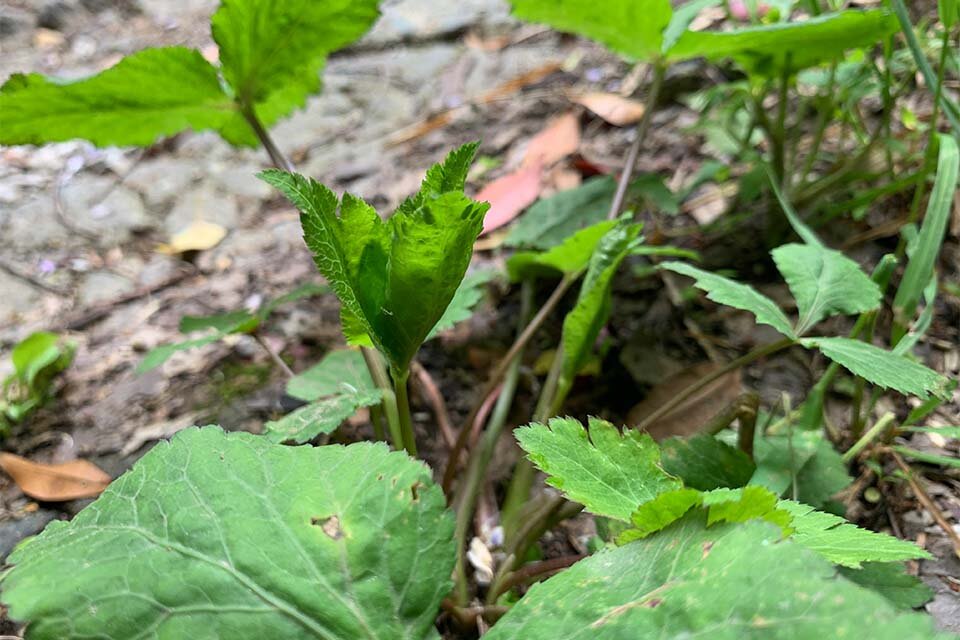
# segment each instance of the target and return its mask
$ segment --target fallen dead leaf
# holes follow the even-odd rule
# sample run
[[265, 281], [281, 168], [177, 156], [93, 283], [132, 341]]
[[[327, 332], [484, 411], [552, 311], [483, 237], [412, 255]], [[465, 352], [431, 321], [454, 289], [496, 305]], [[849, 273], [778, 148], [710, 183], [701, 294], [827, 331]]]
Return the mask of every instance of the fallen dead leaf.
[[[695, 434], [708, 422], [738, 398], [742, 391], [741, 371], [737, 370], [722, 376], [658, 420], [647, 429], [655, 440], [660, 441], [672, 436], [688, 437]], [[704, 362], [692, 366], [668, 378], [652, 388], [645, 398], [631, 409], [627, 418], [627, 425], [637, 425], [661, 406], [695, 382], [717, 370], [721, 366], [711, 362]]]
[[722, 185], [710, 182], [702, 185], [697, 189], [694, 195], [681, 206], [681, 211], [690, 215], [701, 225], [707, 225], [713, 222], [727, 211], [729, 204], [729, 198], [737, 196], [738, 188], [735, 183], [729, 183]]
[[563, 159], [578, 150], [580, 143], [580, 130], [579, 121], [573, 113], [567, 113], [551, 120], [544, 129], [529, 141], [522, 164], [524, 167], [535, 166], [549, 166]]
[[215, 223], [201, 220], [196, 220], [182, 230], [173, 235], [169, 244], [163, 244], [156, 248], [158, 252], [166, 254], [177, 254], [189, 251], [200, 251], [212, 248], [222, 241], [227, 232], [225, 228]]
[[570, 98], [574, 102], [583, 106], [610, 124], [617, 126], [624, 126], [636, 123], [642, 118], [645, 108], [643, 103], [625, 98], [617, 94], [598, 92], [594, 92]]
[[84, 460], [78, 460], [57, 464], [36, 463], [19, 456], [8, 453], [0, 453], [0, 468], [10, 475], [24, 494], [37, 500], [51, 502], [65, 501], [75, 499], [97, 497], [111, 481], [111, 477], [92, 463]]
[[484, 226], [481, 236], [510, 222], [526, 208], [537, 200], [542, 188], [542, 166], [538, 164], [531, 166], [527, 166], [499, 178], [488, 184], [475, 196], [475, 200], [489, 202], [491, 206], [484, 220]]

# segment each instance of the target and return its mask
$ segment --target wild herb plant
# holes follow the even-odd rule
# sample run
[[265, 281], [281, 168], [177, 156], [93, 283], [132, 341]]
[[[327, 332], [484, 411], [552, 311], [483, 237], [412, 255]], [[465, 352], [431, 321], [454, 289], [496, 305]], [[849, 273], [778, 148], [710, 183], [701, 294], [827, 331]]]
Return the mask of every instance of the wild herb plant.
[[[958, 150], [953, 138], [938, 137], [936, 179], [923, 225], [905, 233], [906, 268], [894, 295], [889, 349], [873, 345], [878, 315], [892, 285], [897, 256], [885, 257], [869, 277], [855, 262], [825, 244], [791, 207], [787, 163], [778, 161], [776, 125], [770, 128], [773, 191], [800, 242], [782, 245], [770, 252], [796, 303], [795, 319], [753, 287], [677, 260], [661, 261], [657, 268], [689, 277], [712, 301], [747, 311], [784, 337], [730, 362], [715, 377], [777, 351], [797, 347], [822, 354], [834, 362], [798, 410], [758, 407], [731, 432], [732, 417], [691, 438], [656, 442], [640, 429], [591, 418], [587, 425], [559, 415], [611, 312], [614, 276], [630, 256], [697, 259], [691, 251], [643, 244], [642, 226], [621, 210], [631, 183], [632, 159], [613, 192], [606, 183], [600, 219], [579, 220], [536, 239], [518, 225], [506, 275], [521, 288], [516, 341], [490, 373], [453, 446], [439, 485], [418, 455], [406, 388], [411, 364], [423, 342], [467, 316], [488, 276], [465, 276], [487, 207], [463, 193], [477, 143], [465, 144], [428, 170], [419, 190], [385, 220], [366, 202], [295, 173], [264, 128], [311, 93], [325, 54], [359, 36], [376, 14], [373, 3], [273, 3], [262, 0], [226, 1], [212, 20], [223, 63], [219, 70], [182, 49], [146, 51], [91, 79], [59, 87], [35, 75], [12, 79], [0, 94], [1, 106], [17, 116], [3, 135], [22, 142], [85, 136], [98, 143], [142, 144], [187, 127], [216, 129], [230, 142], [264, 144], [278, 168], [260, 174], [299, 208], [306, 244], [341, 305], [342, 332], [355, 349], [331, 351], [317, 366], [287, 381], [287, 391], [309, 404], [265, 426], [264, 434], [226, 433], [215, 426], [188, 429], [156, 447], [70, 522], [57, 522], [13, 551], [0, 596], [12, 619], [27, 622], [27, 638], [436, 638], [440, 608], [463, 629], [494, 621], [488, 638], [608, 638], [714, 636], [724, 638], [933, 638], [931, 619], [913, 611], [930, 593], [901, 563], [930, 555], [910, 542], [857, 527], [829, 511], [829, 499], [851, 482], [845, 467], [889, 429], [910, 430], [954, 385], [912, 358], [910, 351], [930, 325], [936, 289], [936, 265], [957, 183]], [[697, 33], [686, 29], [698, 9], [717, 2], [692, 2], [674, 11], [667, 0], [612, 3], [604, 13], [583, 1], [518, 0], [516, 13], [595, 37], [625, 55], [654, 62], [649, 115], [668, 63], [685, 58], [734, 59], [755, 82], [787, 86], [795, 72], [890, 36], [896, 20], [884, 11], [843, 11], [795, 23], [760, 24], [725, 33]], [[534, 336], [577, 282], [580, 289], [562, 323], [562, 332], [530, 424], [514, 432], [530, 463], [517, 464], [502, 503], [504, 558], [487, 579], [470, 584], [466, 550], [479, 494], [517, 392], [521, 357]], [[841, 457], [821, 427], [823, 397], [842, 367], [853, 375], [872, 405], [887, 388], [924, 401], [900, 426], [891, 413], [870, 425]], [[566, 565], [527, 561], [538, 540], [552, 525], [583, 510], [593, 514], [599, 530], [588, 557], [516, 597], [515, 589]], [[180, 95], [173, 110], [128, 95], [152, 65], [209, 79], [206, 93]], [[394, 452], [383, 442], [313, 446], [361, 407], [382, 407]], [[275, 307], [298, 292], [251, 311], [183, 321], [181, 331], [208, 330], [207, 343], [232, 333], [255, 333]], [[849, 337], [817, 334], [824, 319], [857, 316]], [[530, 499], [535, 464], [559, 493]], [[710, 381], [704, 377], [646, 419], [647, 426]], [[499, 394], [477, 443], [469, 442], [481, 409], [495, 391]], [[535, 286], [544, 279], [559, 280], [549, 299], [535, 310]], [[190, 341], [151, 353], [146, 364], [155, 364]], [[389, 439], [374, 415], [375, 439]], [[65, 118], [80, 105], [87, 117]], [[897, 454], [924, 455], [899, 446]]]
[[0, 435], [7, 436], [12, 425], [21, 422], [31, 413], [48, 401], [53, 393], [57, 375], [64, 371], [74, 359], [75, 345], [53, 333], [41, 331], [30, 335], [15, 345], [11, 352], [11, 360], [14, 370], [3, 382], [0, 398]]

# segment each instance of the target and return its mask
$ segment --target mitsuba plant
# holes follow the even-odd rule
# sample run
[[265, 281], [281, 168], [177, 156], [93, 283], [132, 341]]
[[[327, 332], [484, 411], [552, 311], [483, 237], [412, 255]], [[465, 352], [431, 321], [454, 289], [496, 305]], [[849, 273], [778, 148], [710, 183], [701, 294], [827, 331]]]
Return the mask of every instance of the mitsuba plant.
[[[26, 638], [325, 638], [438, 638], [434, 620], [451, 587], [456, 554], [454, 517], [427, 467], [382, 443], [286, 447], [273, 438], [206, 427], [187, 429], [151, 451], [70, 522], [56, 522], [18, 546], [2, 579], [2, 601], [13, 619], [27, 622]], [[516, 430], [517, 439], [554, 487], [618, 531], [605, 548], [531, 589], [487, 634], [492, 638], [597, 638], [680, 637], [705, 633], [724, 638], [814, 638], [821, 637], [930, 638], [933, 634], [928, 617], [906, 611], [926, 596], [897, 563], [928, 554], [910, 543], [858, 528], [835, 516], [778, 496], [763, 486], [732, 487], [700, 478], [690, 484], [664, 469], [659, 448], [647, 434], [591, 419], [588, 430], [571, 418], [557, 418]], [[463, 195], [463, 184], [476, 144], [457, 149], [428, 172], [418, 193], [406, 200], [386, 223], [360, 198], [336, 195], [311, 179], [278, 170], [261, 174], [300, 207], [305, 238], [342, 304], [343, 328], [352, 342], [372, 344], [386, 359], [400, 397], [411, 358], [445, 311], [466, 270], [487, 206]], [[596, 252], [636, 249], [636, 231], [616, 221], [596, 244]], [[608, 261], [594, 255], [584, 280], [594, 286], [605, 271], [590, 268]], [[395, 449], [407, 447], [403, 420]], [[902, 588], [885, 590], [876, 585], [899, 584]]]

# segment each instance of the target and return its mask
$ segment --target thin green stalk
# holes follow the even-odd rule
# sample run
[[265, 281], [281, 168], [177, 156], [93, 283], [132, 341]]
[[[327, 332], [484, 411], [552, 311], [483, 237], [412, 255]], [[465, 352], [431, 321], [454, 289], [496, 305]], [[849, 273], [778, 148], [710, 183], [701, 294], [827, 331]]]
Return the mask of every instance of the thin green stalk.
[[[935, 139], [938, 132], [937, 122], [939, 115], [942, 90], [946, 65], [946, 58], [949, 47], [949, 31], [944, 30], [942, 45], [934, 97], [934, 104], [929, 127], [927, 143], [925, 151], [922, 169], [923, 178], [918, 185], [912, 201], [907, 221], [909, 225], [918, 219], [920, 207], [923, 199], [926, 178], [935, 165]], [[901, 239], [898, 246], [897, 255], [902, 256], [906, 247], [905, 239]]]
[[409, 403], [408, 386], [409, 370], [403, 371], [391, 371], [391, 377], [394, 383], [394, 392], [396, 399], [396, 404], [400, 425], [403, 447], [411, 457], [417, 457], [417, 451], [411, 413]]
[[800, 176], [796, 184], [801, 185], [805, 183], [817, 159], [821, 145], [833, 111], [833, 106], [832, 93], [835, 86], [836, 78], [837, 63], [835, 61], [831, 66], [825, 95], [821, 97], [826, 104], [820, 110], [816, 129], [813, 142], [800, 172]]
[[[455, 573], [456, 587], [456, 600], [459, 606], [465, 606], [468, 597], [465, 565], [464, 560], [467, 532], [474, 513], [481, 486], [497, 443], [505, 425], [515, 394], [519, 378], [521, 356], [512, 360], [506, 375], [494, 409], [481, 441], [478, 454], [471, 457], [468, 467], [467, 476], [456, 512], [455, 540], [457, 544]], [[534, 287], [533, 282], [528, 280], [523, 283], [521, 290], [521, 305], [519, 335], [525, 327], [533, 305]]]
[[294, 167], [292, 163], [279, 148], [260, 121], [256, 115], [252, 106], [240, 104], [240, 112], [251, 127], [276, 167], [288, 172], [294, 172]]
[[393, 447], [397, 450], [403, 450], [403, 434], [393, 386], [387, 374], [379, 354], [374, 349], [362, 348], [361, 352], [375, 385], [382, 392], [381, 410], [386, 417]]
[[759, 359], [787, 348], [794, 344], [793, 339], [785, 338], [778, 341], [761, 346], [707, 375], [689, 386], [669, 401], [662, 405], [635, 427], [642, 430], [646, 429], [659, 419], [671, 412], [696, 393], [716, 380], [727, 374], [751, 363]]
[[881, 436], [893, 422], [895, 418], [894, 413], [888, 412], [881, 417], [855, 444], [842, 455], [842, 459], [845, 464], [850, 462], [869, 444]]
[[[924, 54], [911, 22], [903, 0], [890, 0], [890, 3], [899, 22], [911, 53], [926, 82], [929, 87], [938, 86], [935, 75], [927, 59]], [[960, 136], [960, 107], [946, 96], [941, 94], [938, 101], [942, 106], [945, 114], [954, 130], [956, 135]]]
[[470, 428], [489, 395], [495, 391], [510, 365], [519, 355], [559, 303], [570, 286], [580, 278], [584, 270], [564, 276], [551, 295], [513, 344], [492, 373], [486, 385], [479, 395], [479, 399], [464, 422], [449, 456], [442, 480], [442, 486], [446, 496], [450, 496], [454, 477], [459, 468], [459, 458], [469, 436]]
[[632, 174], [642, 145], [650, 125], [662, 85], [666, 69], [665, 65], [659, 62], [654, 65], [654, 75], [645, 102], [645, 109], [641, 118], [636, 127], [634, 140], [629, 149], [618, 185], [607, 216], [610, 220], [615, 219], [621, 212]]
[[[507, 539], [511, 537], [523, 506], [529, 499], [535, 475], [535, 471], [531, 462], [525, 457], [519, 460], [514, 470], [501, 511], [501, 519]], [[560, 385], [563, 366], [563, 348], [561, 344], [556, 351], [552, 364], [540, 393], [532, 421], [538, 423], [543, 423], [559, 413], [570, 389], [570, 384]]]
[[786, 120], [790, 72], [790, 55], [788, 51], [784, 68], [779, 79], [779, 83], [777, 117], [774, 131], [775, 135], [772, 141], [772, 147], [774, 170], [776, 171], [781, 188], [785, 188], [787, 179], [786, 152]]

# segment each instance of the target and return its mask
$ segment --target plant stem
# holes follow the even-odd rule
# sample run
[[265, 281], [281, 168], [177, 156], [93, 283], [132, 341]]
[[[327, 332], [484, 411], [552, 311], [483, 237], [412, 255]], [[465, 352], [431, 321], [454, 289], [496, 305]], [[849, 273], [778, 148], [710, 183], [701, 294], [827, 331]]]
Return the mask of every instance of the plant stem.
[[460, 455], [469, 437], [472, 426], [480, 409], [490, 394], [494, 392], [509, 368], [510, 364], [520, 353], [555, 308], [571, 285], [582, 275], [582, 271], [564, 276], [552, 294], [516, 340], [492, 373], [487, 383], [481, 392], [479, 399], [464, 422], [450, 455], [443, 475], [442, 486], [446, 495], [450, 496], [453, 480], [459, 466]]
[[786, 149], [786, 119], [790, 72], [790, 55], [788, 51], [785, 61], [785, 66], [781, 73], [778, 96], [777, 118], [772, 141], [772, 149], [774, 169], [777, 173], [781, 188], [786, 188], [787, 184]]
[[896, 451], [889, 450], [889, 452], [905, 475], [914, 493], [918, 499], [928, 511], [947, 536], [951, 539], [954, 549], [954, 554], [960, 558], [960, 536], [955, 529], [946, 519], [943, 514], [917, 479], [914, 476], [911, 469]]
[[393, 387], [378, 353], [374, 350], [362, 347], [361, 351], [368, 369], [375, 384], [382, 394], [381, 410], [386, 417], [394, 449], [399, 450], [404, 449], [402, 431], [396, 399]]
[[509, 590], [514, 587], [543, 577], [549, 574], [553, 574], [574, 564], [587, 556], [581, 555], [572, 555], [554, 558], [529, 564], [505, 575], [499, 586], [501, 593]]
[[853, 446], [842, 455], [843, 462], [847, 464], [855, 458], [868, 444], [882, 435], [894, 421], [895, 417], [893, 413], [889, 412], [881, 417]]
[[[462, 607], [467, 601], [467, 587], [464, 558], [467, 532], [474, 513], [479, 491], [497, 443], [504, 427], [511, 407], [519, 379], [520, 360], [518, 356], [510, 364], [494, 409], [480, 444], [478, 455], [471, 455], [465, 483], [460, 495], [460, 500], [456, 513], [455, 539], [457, 551], [455, 572], [457, 601]], [[529, 315], [533, 302], [534, 287], [532, 281], [524, 281], [521, 291], [521, 328]]]
[[689, 386], [655, 411], [637, 425], [637, 429], [646, 429], [657, 420], [668, 414], [696, 393], [716, 380], [727, 374], [751, 363], [761, 358], [790, 347], [795, 343], [792, 339], [785, 338], [778, 341], [759, 347], [709, 374]]
[[607, 216], [608, 221], [614, 219], [620, 214], [641, 147], [648, 131], [664, 79], [666, 68], [662, 62], [656, 62], [653, 71], [654, 75], [644, 103], [645, 107], [643, 114], [635, 129], [635, 139], [629, 148], [619, 182]]
[[[903, 0], [890, 0], [890, 3], [899, 22], [911, 53], [928, 86], [933, 87], [937, 86], [936, 77], [930, 65], [923, 52], [912, 25]], [[941, 94], [938, 101], [942, 106], [944, 112], [954, 130], [956, 135], [960, 135], [960, 107], [946, 96]]]
[[[506, 538], [510, 539], [515, 529], [522, 508], [529, 499], [536, 471], [528, 458], [522, 457], [516, 464], [501, 510], [501, 518]], [[545, 382], [541, 390], [532, 419], [534, 423], [544, 423], [550, 418], [559, 413], [570, 389], [570, 384], [561, 382], [563, 363], [563, 348], [562, 343], [557, 349]]]
[[240, 104], [240, 112], [251, 127], [264, 148], [267, 152], [271, 160], [276, 167], [288, 172], [294, 172], [294, 167], [290, 160], [283, 153], [275, 143], [256, 115], [253, 107], [245, 104]]
[[259, 334], [255, 333], [252, 335], [256, 341], [268, 355], [271, 359], [281, 370], [288, 378], [292, 378], [296, 375], [290, 368], [270, 346], [266, 342]]
[[417, 452], [415, 438], [409, 402], [408, 387], [409, 369], [402, 371], [391, 371], [391, 377], [394, 383], [394, 392], [400, 424], [400, 429], [402, 437], [403, 447], [411, 457], [417, 457]]

